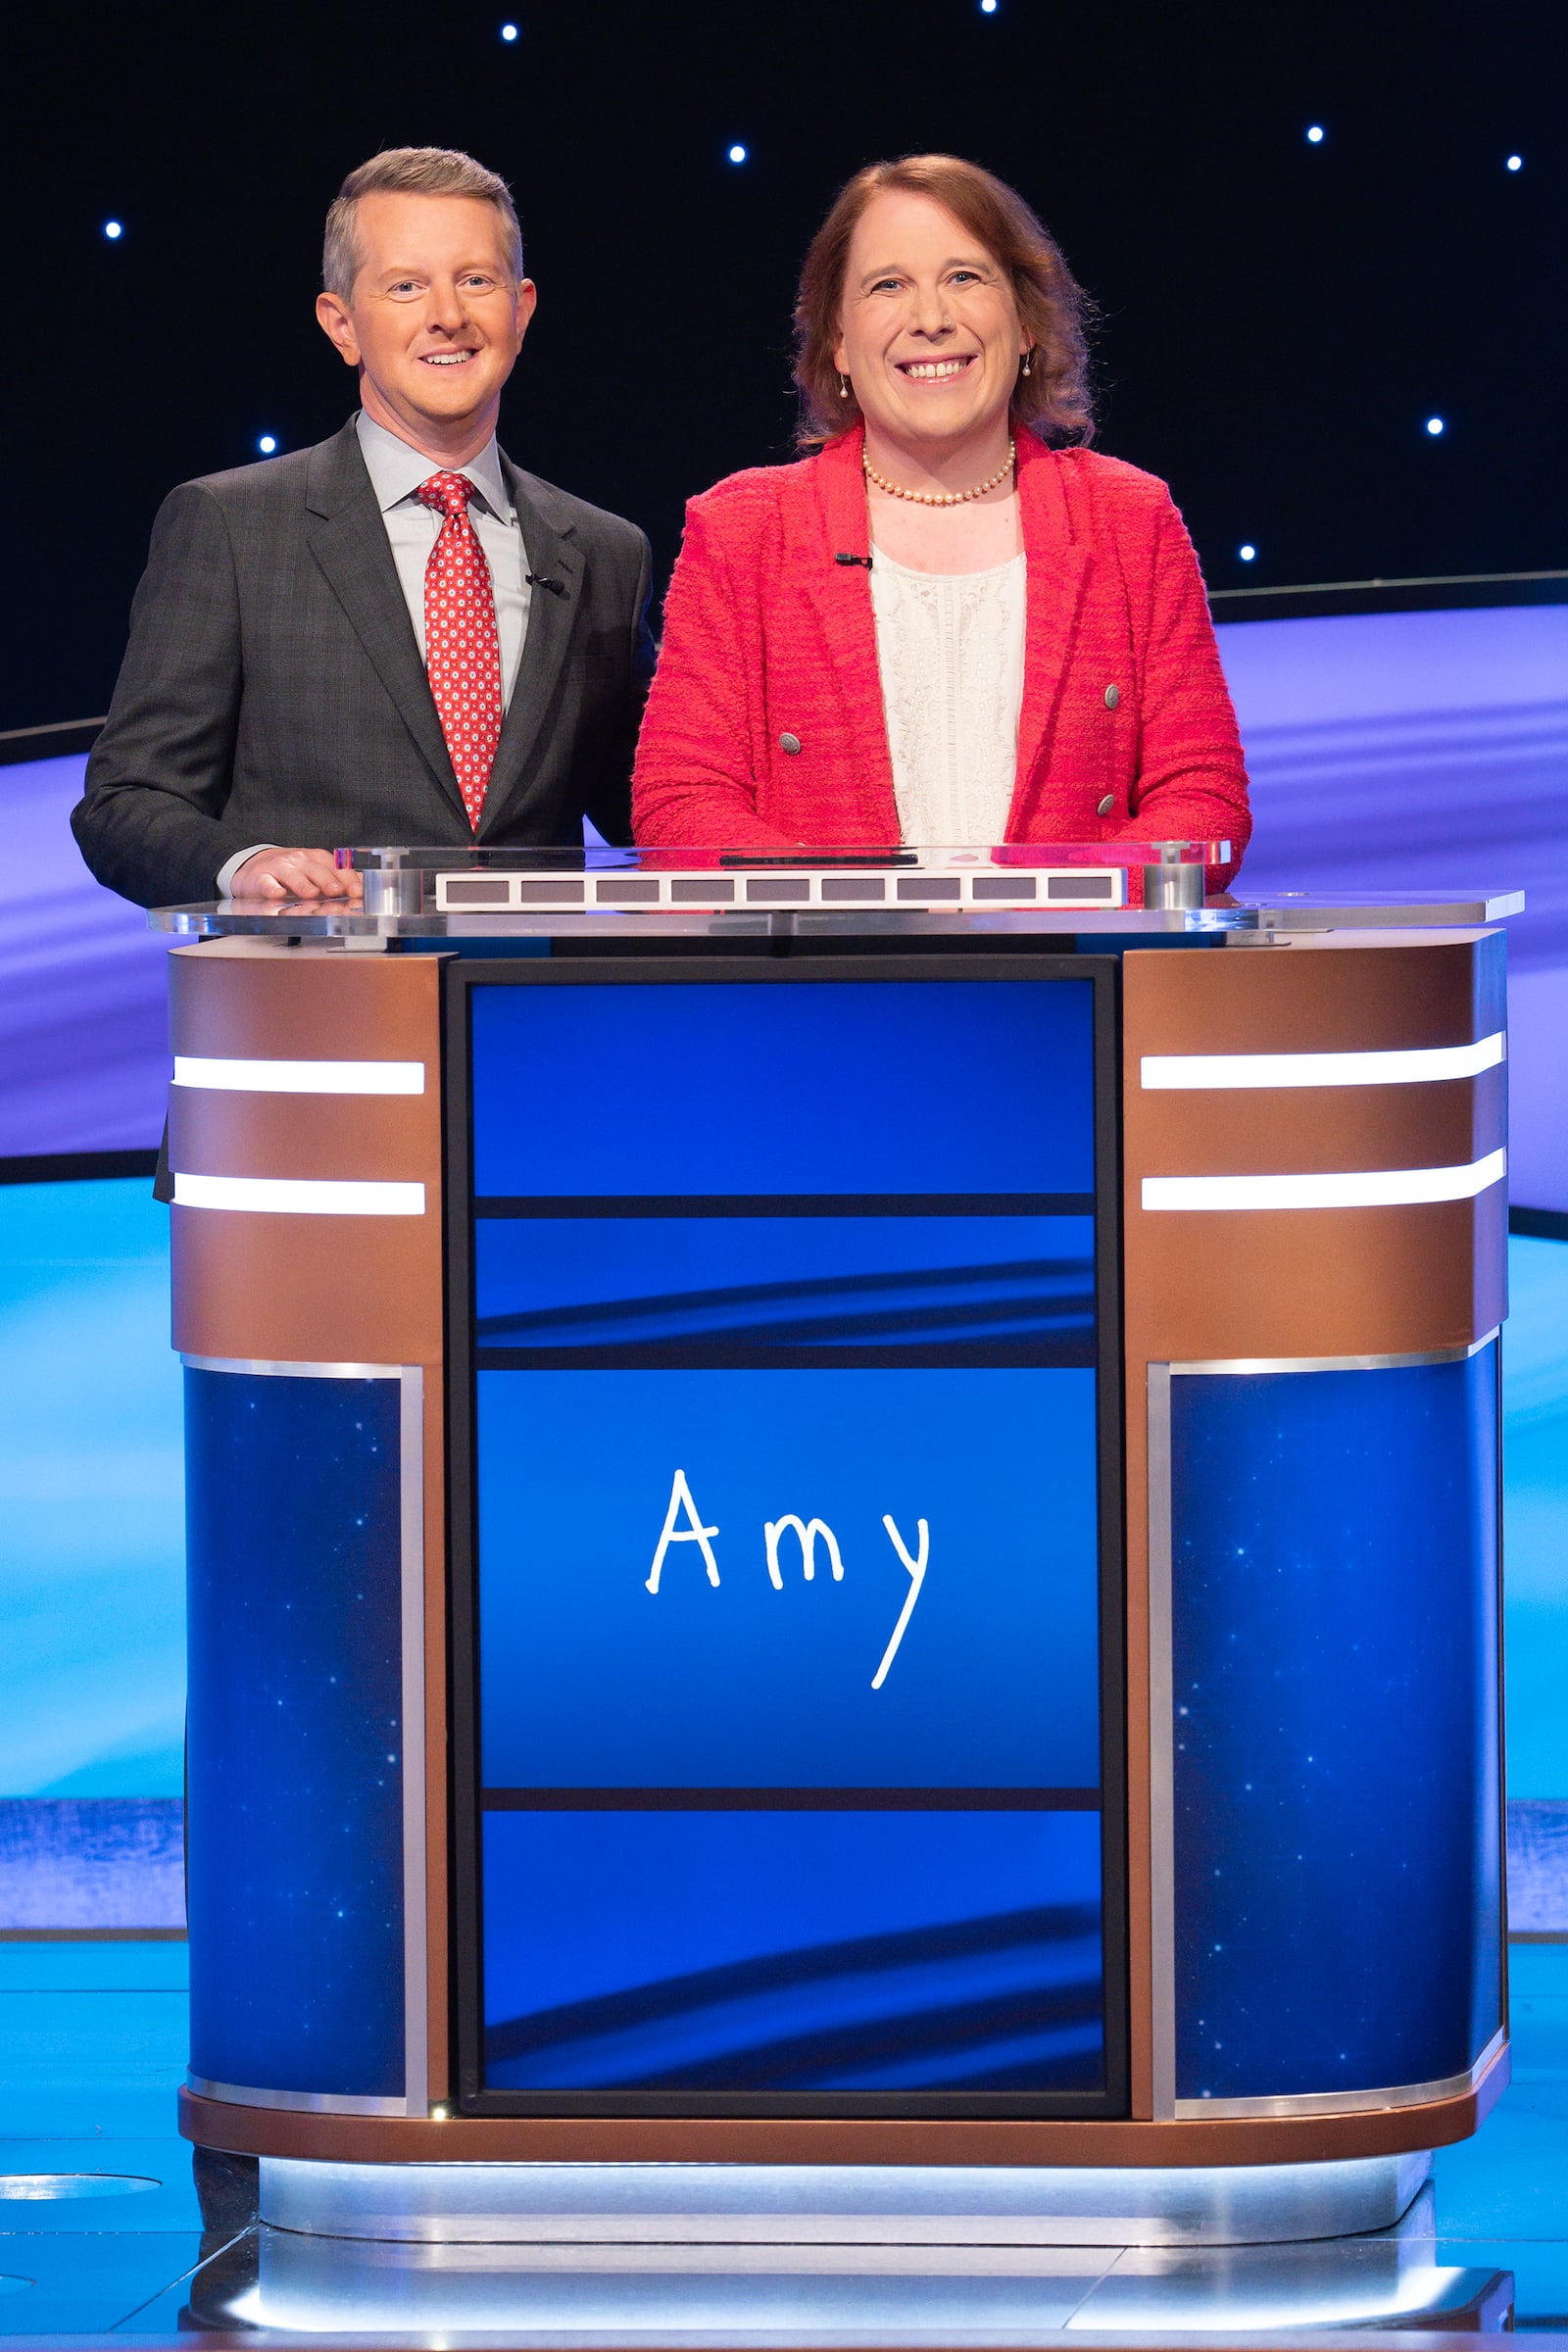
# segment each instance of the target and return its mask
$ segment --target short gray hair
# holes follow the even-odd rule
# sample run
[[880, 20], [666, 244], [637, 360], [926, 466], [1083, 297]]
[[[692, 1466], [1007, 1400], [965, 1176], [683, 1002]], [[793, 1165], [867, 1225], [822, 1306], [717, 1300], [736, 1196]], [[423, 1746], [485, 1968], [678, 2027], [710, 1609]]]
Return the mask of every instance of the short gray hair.
[[322, 279], [325, 290], [347, 302], [361, 262], [357, 234], [358, 200], [374, 191], [478, 198], [491, 204], [499, 215], [511, 276], [519, 281], [524, 273], [521, 232], [507, 181], [463, 151], [431, 147], [403, 147], [382, 151], [348, 174], [327, 213], [323, 244]]

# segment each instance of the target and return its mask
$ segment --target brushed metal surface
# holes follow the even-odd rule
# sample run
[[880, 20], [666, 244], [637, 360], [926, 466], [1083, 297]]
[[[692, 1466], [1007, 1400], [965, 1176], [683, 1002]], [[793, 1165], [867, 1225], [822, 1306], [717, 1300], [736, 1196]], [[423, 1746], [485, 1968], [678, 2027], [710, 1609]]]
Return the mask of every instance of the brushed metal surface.
[[1430, 2153], [1298, 2165], [1159, 2169], [638, 2164], [335, 2164], [264, 2157], [260, 2170], [260, 2218], [275, 2228], [312, 2235], [445, 2243], [1050, 2246], [1275, 2243], [1386, 2229], [1396, 2223], [1429, 2177]]

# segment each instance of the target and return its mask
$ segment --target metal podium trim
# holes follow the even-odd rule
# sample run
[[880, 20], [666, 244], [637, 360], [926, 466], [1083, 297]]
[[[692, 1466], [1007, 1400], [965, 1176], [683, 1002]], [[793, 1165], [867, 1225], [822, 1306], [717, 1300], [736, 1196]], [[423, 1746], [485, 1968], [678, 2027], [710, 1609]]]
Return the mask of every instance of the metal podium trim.
[[297, 1377], [354, 1379], [403, 1379], [411, 1368], [418, 1375], [418, 1368], [375, 1363], [348, 1362], [317, 1362], [270, 1359], [224, 1359], [186, 1352], [181, 1355], [181, 1364], [191, 1369], [270, 1377]]
[[407, 2098], [345, 2094], [275, 2091], [213, 2082], [186, 2070], [187, 2087], [205, 2098], [233, 2105], [309, 2114], [401, 2118], [411, 2111]]
[[1256, 2097], [1176, 2100], [1174, 2110], [1176, 2119], [1187, 2121], [1209, 2117], [1301, 2117], [1343, 2115], [1417, 2106], [1471, 2091], [1495, 2059], [1507, 2039], [1505, 2031], [1500, 2028], [1469, 2069], [1447, 2078], [1427, 2082], [1360, 2091]]

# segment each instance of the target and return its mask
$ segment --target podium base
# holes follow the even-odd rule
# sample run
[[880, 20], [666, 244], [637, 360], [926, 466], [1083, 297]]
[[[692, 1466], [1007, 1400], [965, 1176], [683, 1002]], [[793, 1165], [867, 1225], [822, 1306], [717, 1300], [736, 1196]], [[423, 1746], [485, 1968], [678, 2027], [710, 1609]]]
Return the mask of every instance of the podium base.
[[354, 2164], [263, 2158], [260, 2169], [260, 2219], [275, 2228], [306, 2235], [432, 2245], [1004, 2247], [1245, 2245], [1332, 2238], [1391, 2229], [1415, 2201], [1431, 2170], [1429, 2152], [1300, 2164], [1178, 2168], [748, 2165], [686, 2163]]

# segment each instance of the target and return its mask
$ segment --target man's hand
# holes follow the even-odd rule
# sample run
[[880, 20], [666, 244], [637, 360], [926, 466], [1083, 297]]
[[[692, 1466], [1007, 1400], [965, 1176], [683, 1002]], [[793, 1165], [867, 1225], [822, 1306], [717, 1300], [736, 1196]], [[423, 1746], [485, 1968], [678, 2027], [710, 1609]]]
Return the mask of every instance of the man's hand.
[[317, 849], [269, 849], [256, 853], [237, 869], [230, 884], [232, 897], [254, 897], [270, 901], [323, 899], [346, 899], [358, 902], [363, 894], [359, 872], [337, 867], [333, 852]]

